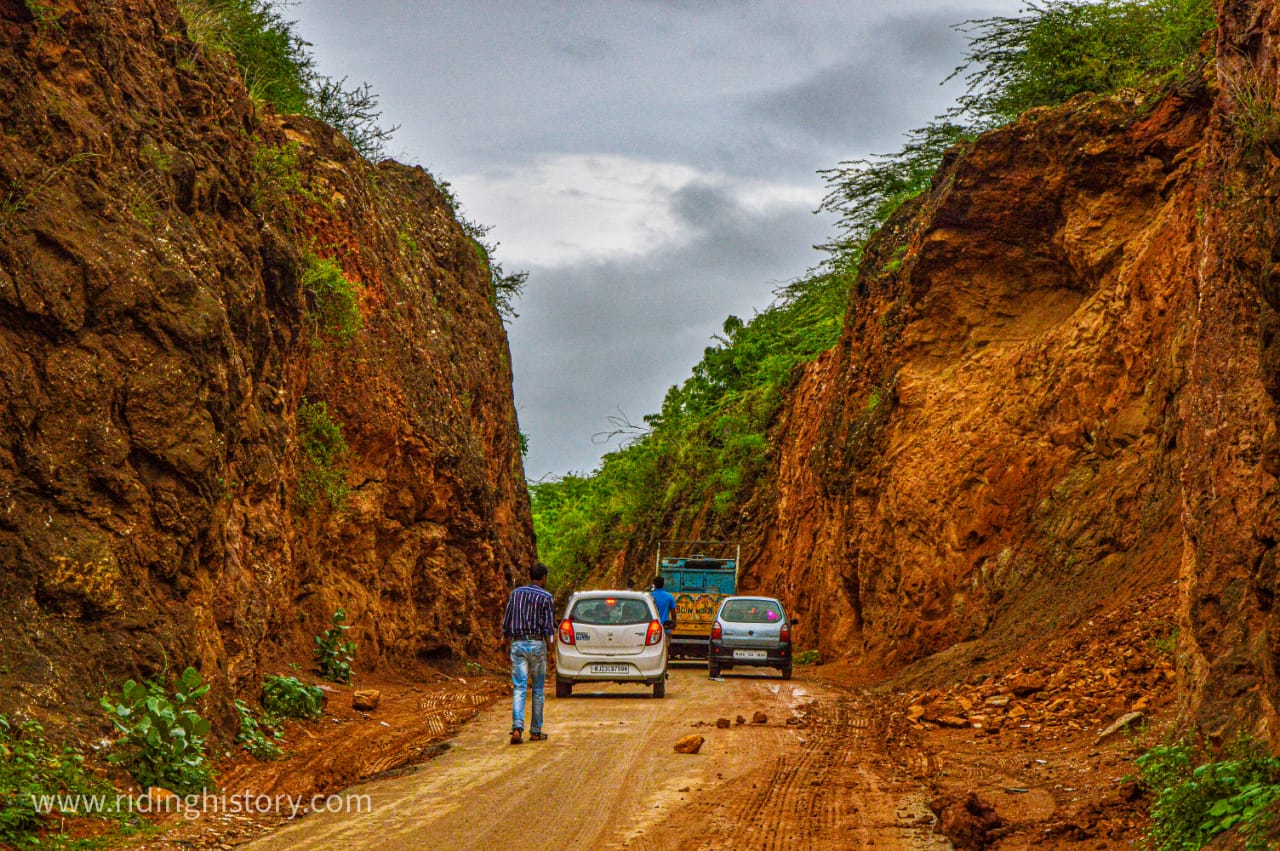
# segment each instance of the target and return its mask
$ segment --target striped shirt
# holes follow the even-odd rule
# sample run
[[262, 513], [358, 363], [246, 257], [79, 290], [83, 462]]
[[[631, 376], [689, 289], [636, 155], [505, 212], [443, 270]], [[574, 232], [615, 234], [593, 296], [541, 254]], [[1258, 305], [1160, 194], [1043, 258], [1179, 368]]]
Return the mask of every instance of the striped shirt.
[[555, 630], [553, 603], [553, 596], [541, 587], [529, 585], [516, 588], [512, 593], [507, 603], [503, 621], [503, 638], [531, 636], [541, 637], [551, 635]]

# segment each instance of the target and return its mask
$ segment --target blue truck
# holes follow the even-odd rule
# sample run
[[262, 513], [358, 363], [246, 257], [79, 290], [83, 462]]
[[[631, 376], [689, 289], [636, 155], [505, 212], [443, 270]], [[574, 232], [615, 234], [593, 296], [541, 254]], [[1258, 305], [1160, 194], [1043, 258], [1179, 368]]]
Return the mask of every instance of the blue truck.
[[659, 541], [657, 553], [657, 573], [664, 577], [665, 587], [676, 599], [676, 623], [671, 635], [670, 658], [707, 658], [713, 621], [721, 600], [736, 593], [741, 552], [740, 543], [724, 541], [687, 541], [666, 540]]

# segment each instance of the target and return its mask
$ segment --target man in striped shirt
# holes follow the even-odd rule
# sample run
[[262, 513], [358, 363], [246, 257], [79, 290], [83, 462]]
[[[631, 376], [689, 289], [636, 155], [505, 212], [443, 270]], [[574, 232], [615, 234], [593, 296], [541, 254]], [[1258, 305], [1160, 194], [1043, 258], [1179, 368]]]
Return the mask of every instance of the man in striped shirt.
[[503, 621], [503, 636], [510, 641], [513, 689], [513, 722], [510, 737], [510, 744], [521, 744], [524, 725], [524, 711], [528, 690], [533, 690], [529, 741], [544, 741], [547, 737], [542, 731], [545, 683], [547, 670], [547, 658], [552, 649], [555, 627], [552, 595], [544, 589], [548, 571], [544, 564], [536, 562], [530, 567], [530, 583], [515, 589], [508, 600]]

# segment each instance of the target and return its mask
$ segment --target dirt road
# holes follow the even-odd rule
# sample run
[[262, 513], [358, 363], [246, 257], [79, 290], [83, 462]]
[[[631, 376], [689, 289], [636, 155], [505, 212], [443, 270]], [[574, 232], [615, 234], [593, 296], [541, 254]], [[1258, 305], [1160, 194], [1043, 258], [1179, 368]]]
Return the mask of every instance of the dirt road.
[[[361, 785], [347, 791], [371, 796], [372, 810], [361, 813], [315, 813], [246, 847], [254, 849], [493, 849], [510, 847], [560, 849], [616, 848], [661, 849], [951, 848], [948, 842], [930, 833], [924, 791], [889, 767], [874, 717], [854, 698], [803, 682], [729, 673], [724, 682], [713, 682], [700, 667], [673, 669], [666, 699], [653, 700], [646, 690], [610, 685], [547, 701], [547, 742], [509, 746], [504, 735], [509, 723], [509, 702], [501, 701], [465, 728], [445, 754], [403, 775]], [[675, 740], [692, 732], [707, 737], [699, 755], [680, 755], [671, 749]], [[717, 729], [718, 717], [748, 722]], [[766, 713], [767, 724], [749, 723], [756, 710]]]

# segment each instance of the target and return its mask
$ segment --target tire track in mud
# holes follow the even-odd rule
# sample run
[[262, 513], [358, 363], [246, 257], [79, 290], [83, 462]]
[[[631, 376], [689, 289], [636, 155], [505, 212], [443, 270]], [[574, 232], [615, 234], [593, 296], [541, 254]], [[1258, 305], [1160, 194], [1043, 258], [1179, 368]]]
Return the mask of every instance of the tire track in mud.
[[778, 851], [843, 848], [952, 849], [947, 839], [932, 833], [926, 789], [899, 772], [888, 756], [885, 744], [885, 727], [869, 704], [857, 697], [842, 697], [827, 702], [806, 727], [788, 731], [800, 740], [798, 749], [783, 749], [765, 779], [740, 793], [739, 805], [720, 806], [700, 842], [686, 846], [708, 851], [731, 849]]

